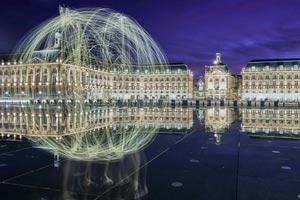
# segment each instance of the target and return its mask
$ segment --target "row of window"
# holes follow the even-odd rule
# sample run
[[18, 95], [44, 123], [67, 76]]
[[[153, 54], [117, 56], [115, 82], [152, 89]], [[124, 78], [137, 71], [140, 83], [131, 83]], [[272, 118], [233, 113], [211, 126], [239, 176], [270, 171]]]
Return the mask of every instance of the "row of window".
[[299, 79], [299, 75], [297, 74], [295, 75], [277, 75], [269, 76], [271, 75], [262, 76], [258, 76], [258, 77], [254, 75], [250, 76], [244, 76], [244, 80], [262, 80], [267, 79], [265, 80], [274, 79], [290, 79], [294, 78], [295, 79]]
[[295, 121], [289, 120], [270, 120], [254, 119], [246, 119], [242, 121], [246, 123], [252, 122], [250, 123], [272, 123], [277, 126], [278, 126], [278, 122], [280, 124], [284, 124], [285, 121], [285, 124], [292, 124], [293, 121], [293, 124], [297, 124], [300, 122], [297, 120], [293, 120]]
[[[173, 91], [150, 91], [146, 93], [186, 93], [186, 91], [177, 91], [171, 90]], [[135, 91], [123, 90], [125, 91], [123, 91], [121, 90], [117, 92], [121, 94], [124, 93], [131, 93]], [[136, 93], [141, 93], [141, 91], [137, 91]]]
[[243, 89], [273, 89], [277, 88], [284, 89], [290, 89], [294, 88], [295, 89], [299, 89], [300, 87], [300, 86], [296, 85], [295, 86], [289, 85], [279, 85], [275, 86], [277, 85], [273, 86], [275, 85], [271, 86], [273, 85], [268, 86], [270, 85], [264, 86], [260, 85], [256, 86], [252, 85], [252, 86], [247, 85], [243, 87], [245, 88]]
[[251, 114], [254, 115], [252, 114], [261, 115], [266, 114], [270, 115], [272, 114], [274, 116], [279, 114], [280, 115], [286, 115], [297, 114], [298, 116], [298, 112], [300, 115], [300, 110], [256, 110], [252, 109], [254, 110], [243, 110], [243, 112], [246, 111], [245, 116], [247, 116]]
[[[212, 80], [214, 79], [209, 79], [209, 82], [213, 82], [213, 81], [215, 82], [219, 82], [219, 79], [216, 79]], [[222, 80], [221, 78], [221, 82], [225, 82], [225, 81], [224, 77]]]
[[245, 90], [245, 93], [255, 93], [253, 94], [258, 93], [293, 93], [291, 92], [295, 93], [299, 93], [299, 91], [297, 90], [293, 91], [287, 90], [289, 91], [282, 91], [284, 90], [279, 91], [273, 90], [275, 91], [268, 91], [268, 90], [263, 92], [261, 91], [251, 91]]
[[66, 78], [68, 75], [71, 78], [75, 77], [80, 78], [80, 76], [84, 78], [87, 77], [94, 78], [102, 80], [111, 80], [134, 81], [138, 81], [142, 80], [147, 81], [181, 81], [181, 80], [185, 81], [189, 78], [186, 78], [187, 74], [179, 74], [172, 76], [174, 77], [168, 77], [171, 75], [159, 75], [161, 74], [155, 75], [159, 77], [153, 77], [152, 79], [153, 75], [141, 76], [133, 76], [121, 74], [116, 75], [108, 74], [103, 74], [91, 72], [90, 73], [83, 71], [78, 70], [74, 70], [68, 71], [63, 69], [59, 71], [56, 69], [48, 69], [50, 70], [45, 69], [42, 73], [40, 69], [32, 70], [34, 69], [29, 70], [23, 69], [25, 70], [15, 72], [13, 71], [6, 70], [4, 71], [0, 71], [0, 75], [1, 79], [13, 77], [17, 78], [18, 76], [18, 79], [22, 77], [45, 77], [58, 76]]
[[281, 81], [280, 82], [276, 81], [270, 82], [272, 81], [268, 82], [260, 82], [262, 81], [257, 82], [253, 81], [254, 82], [244, 82], [244, 85], [247, 85], [245, 86], [250, 85], [298, 85], [299, 82], [297, 81], [291, 81], [287, 82]]

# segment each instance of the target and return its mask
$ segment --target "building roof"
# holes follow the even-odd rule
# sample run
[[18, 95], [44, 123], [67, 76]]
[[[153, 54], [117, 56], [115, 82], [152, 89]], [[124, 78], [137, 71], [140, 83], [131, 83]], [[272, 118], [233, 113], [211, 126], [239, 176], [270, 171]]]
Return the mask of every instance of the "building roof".
[[[137, 71], [138, 69], [142, 71], [145, 70], [154, 71], [158, 70], [159, 71], [164, 70], [177, 71], [179, 70], [184, 72], [189, 70], [188, 66], [184, 63], [169, 63], [165, 64], [152, 64], [136, 65], [132, 65], [130, 66], [114, 64], [109, 67], [112, 67], [112, 69], [116, 69], [118, 71], [123, 71], [127, 69], [130, 71]], [[59, 49], [55, 48], [52, 49], [40, 50], [38, 50], [34, 51], [32, 58], [33, 63], [34, 62], [44, 62], [42, 61], [55, 62], [59, 57], [59, 53], [60, 53]], [[0, 62], [1, 60], [5, 61], [9, 61], [13, 54], [9, 53], [0, 53]], [[20, 54], [16, 54], [14, 55], [18, 55]]]
[[222, 70], [229, 71], [228, 66], [224, 64], [220, 63], [218, 64], [216, 64], [206, 65], [205, 68], [206, 71], [212, 71], [216, 69]]
[[300, 58], [279, 58], [275, 59], [254, 59], [249, 62], [271, 62], [286, 61], [296, 61], [294, 60], [299, 61], [300, 59]]
[[115, 64], [113, 68], [114, 69], [117, 71], [123, 71], [127, 69], [130, 71], [135, 71], [140, 70], [142, 71], [147, 70], [154, 71], [158, 70], [159, 71], [163, 70], [178, 71], [178, 70], [183, 71], [187, 71], [189, 70], [186, 64], [182, 63], [170, 63], [168, 64], [156, 64], [138, 65], [130, 65], [132, 66], [124, 65], [119, 65]]
[[299, 66], [300, 68], [300, 58], [291, 58], [287, 59], [257, 59], [249, 61], [247, 65], [246, 64], [246, 68], [250, 68], [253, 66], [255, 66], [255, 68], [264, 68], [267, 66], [269, 66], [269, 68], [278, 68], [281, 66], [284, 68], [291, 68], [295, 66]]
[[166, 64], [166, 66], [171, 68], [171, 70], [178, 70], [179, 69], [183, 71], [187, 71], [188, 69], [187, 65], [183, 63], [169, 63], [171, 64]]

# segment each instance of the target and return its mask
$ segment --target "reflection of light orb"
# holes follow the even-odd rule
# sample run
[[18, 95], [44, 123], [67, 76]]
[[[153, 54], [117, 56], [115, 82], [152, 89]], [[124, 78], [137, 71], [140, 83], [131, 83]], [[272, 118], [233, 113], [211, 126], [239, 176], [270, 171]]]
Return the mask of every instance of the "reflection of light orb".
[[[101, 199], [140, 199], [148, 194], [147, 181], [146, 182], [147, 172], [147, 167], [143, 167], [147, 162], [145, 154], [142, 152], [131, 154], [115, 162], [111, 162], [109, 161], [100, 163], [98, 162], [81, 161], [66, 159], [61, 166], [61, 171], [63, 174], [62, 189], [63, 199], [77, 199], [79, 193], [87, 194], [87, 191], [95, 191], [94, 194], [102, 194]], [[117, 188], [111, 190], [104, 194], [103, 193], [103, 189], [108, 187], [111, 188]], [[88, 197], [81, 196], [81, 199], [88, 199]], [[77, 193], [71, 192], [76, 191]]]
[[89, 161], [100, 160], [104, 161], [107, 160], [114, 160], [119, 159], [128, 154], [130, 154], [140, 150], [147, 146], [152, 140], [155, 136], [156, 130], [155, 128], [142, 128], [134, 126], [119, 126], [114, 129], [112, 128], [106, 128], [98, 130], [94, 130], [89, 132], [79, 133], [63, 136], [62, 139], [56, 139], [52, 137], [42, 137], [35, 139], [35, 143], [41, 147], [46, 149], [53, 153], [58, 153], [63, 156], [69, 158], [73, 159]]
[[[21, 42], [16, 51], [17, 59], [21, 60], [25, 63], [33, 63], [38, 56], [44, 62], [54, 62], [56, 59], [61, 62], [75, 65], [107, 70], [120, 69], [125, 67], [129, 70], [134, 70], [138, 67], [156, 64], [156, 67], [167, 62], [162, 51], [146, 31], [135, 21], [124, 15], [108, 9], [83, 9], [73, 10], [66, 8], [60, 8], [60, 15], [43, 23], [34, 30]], [[150, 71], [154, 67], [149, 67]]]

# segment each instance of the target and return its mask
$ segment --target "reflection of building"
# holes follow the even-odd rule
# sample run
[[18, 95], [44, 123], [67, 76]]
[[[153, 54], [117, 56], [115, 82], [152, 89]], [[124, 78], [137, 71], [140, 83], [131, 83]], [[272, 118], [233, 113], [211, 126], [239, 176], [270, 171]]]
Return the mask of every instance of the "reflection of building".
[[298, 138], [300, 133], [300, 109], [242, 109], [242, 122], [241, 127], [242, 131], [248, 132], [254, 136], [271, 137], [294, 138]]
[[163, 132], [168, 132], [168, 130], [173, 130], [171, 131], [181, 133], [191, 127], [193, 122], [193, 110], [190, 108], [139, 108], [135, 107], [131, 108], [103, 107], [91, 110], [79, 109], [68, 110], [56, 107], [46, 109], [32, 108], [21, 108], [9, 107], [0, 109], [0, 133], [2, 137], [9, 138], [18, 138], [24, 136], [36, 136], [59, 137], [66, 135], [81, 133], [120, 125], [124, 126], [153, 127], [163, 130]]
[[197, 84], [196, 88], [194, 90], [194, 98], [202, 100], [205, 98], [204, 86], [205, 88], [204, 80], [202, 76], [200, 76], [198, 81]]
[[206, 131], [214, 133], [214, 136], [216, 140], [216, 144], [220, 144], [221, 142], [221, 138], [222, 134], [226, 132], [230, 126], [236, 119], [237, 117], [236, 112], [234, 109], [225, 107], [213, 107], [205, 109], [205, 117], [204, 115], [205, 125]]
[[275, 101], [279, 100], [284, 101], [300, 101], [300, 89], [299, 85], [300, 67], [300, 59], [277, 59], [275, 60], [253, 60], [248, 63], [246, 67], [242, 71], [243, 83], [242, 100], [268, 100]]
[[[167, 102], [171, 100], [184, 100], [193, 98], [193, 75], [186, 65], [182, 64], [167, 65], [159, 68], [164, 68], [164, 71], [137, 71], [117, 71], [113, 69], [110, 71], [98, 70], [80, 66], [76, 66], [68, 64], [58, 63], [41, 63], [23, 64], [3, 63], [0, 67], [0, 94], [2, 101], [5, 100], [15, 101], [19, 100], [27, 101], [35, 99], [40, 99], [43, 101], [72, 100], [102, 100], [106, 101], [111, 99], [132, 100], [163, 100]], [[149, 68], [156, 68], [154, 66]]]
[[197, 112], [197, 117], [200, 123], [204, 123], [205, 119], [204, 116], [205, 118], [204, 114], [205, 116], [205, 109], [198, 109]]
[[205, 97], [206, 99], [217, 100], [230, 100], [237, 99], [238, 97], [238, 82], [239, 78], [231, 73], [228, 68], [227, 65], [223, 64], [221, 60], [221, 54], [217, 52], [216, 57], [216, 58], [213, 64], [214, 65], [211, 65], [205, 66], [205, 72], [204, 81], [205, 85], [204, 89], [205, 93]]

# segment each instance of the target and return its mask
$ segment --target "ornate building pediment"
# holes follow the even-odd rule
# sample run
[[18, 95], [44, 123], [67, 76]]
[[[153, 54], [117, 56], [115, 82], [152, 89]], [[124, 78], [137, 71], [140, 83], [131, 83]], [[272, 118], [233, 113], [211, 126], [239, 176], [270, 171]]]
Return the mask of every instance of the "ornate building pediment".
[[221, 68], [214, 68], [212, 72], [210, 72], [214, 75], [227, 75], [227, 71]]
[[235, 76], [231, 74], [226, 65], [222, 63], [221, 59], [221, 55], [222, 54], [218, 53], [216, 55], [216, 59], [212, 65], [207, 65], [205, 69], [205, 85], [204, 83], [205, 98], [212, 100], [219, 100], [236, 99], [238, 95], [236, 95], [237, 93], [237, 89], [233, 90], [232, 88], [238, 88], [237, 83], [238, 85], [238, 82]]

